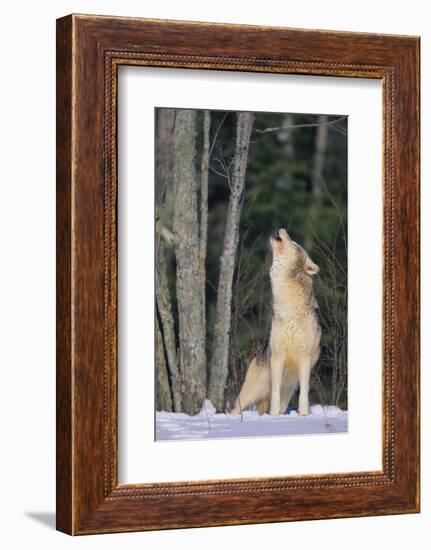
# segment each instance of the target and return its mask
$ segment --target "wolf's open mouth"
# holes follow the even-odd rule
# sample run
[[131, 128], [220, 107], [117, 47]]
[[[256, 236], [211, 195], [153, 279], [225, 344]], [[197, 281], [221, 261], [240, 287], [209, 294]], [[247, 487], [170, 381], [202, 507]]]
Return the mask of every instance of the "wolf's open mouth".
[[281, 241], [282, 240], [279, 234], [279, 229], [278, 229], [274, 231], [273, 235], [273, 239], [279, 241]]

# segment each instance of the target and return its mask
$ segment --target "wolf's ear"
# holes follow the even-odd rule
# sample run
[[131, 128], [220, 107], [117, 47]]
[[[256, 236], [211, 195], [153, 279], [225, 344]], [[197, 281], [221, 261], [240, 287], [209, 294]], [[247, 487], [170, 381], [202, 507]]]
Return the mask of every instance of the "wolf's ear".
[[308, 275], [312, 276], [317, 274], [320, 270], [319, 266], [318, 266], [308, 257], [307, 256], [305, 263], [305, 271]]

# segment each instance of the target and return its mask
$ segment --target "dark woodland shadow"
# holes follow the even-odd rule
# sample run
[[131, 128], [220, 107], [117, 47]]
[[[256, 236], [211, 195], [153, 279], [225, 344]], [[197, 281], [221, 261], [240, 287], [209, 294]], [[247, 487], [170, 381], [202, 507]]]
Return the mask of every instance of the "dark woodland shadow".
[[25, 516], [32, 519], [41, 524], [51, 529], [55, 529], [56, 521], [56, 517], [54, 512], [25, 512]]

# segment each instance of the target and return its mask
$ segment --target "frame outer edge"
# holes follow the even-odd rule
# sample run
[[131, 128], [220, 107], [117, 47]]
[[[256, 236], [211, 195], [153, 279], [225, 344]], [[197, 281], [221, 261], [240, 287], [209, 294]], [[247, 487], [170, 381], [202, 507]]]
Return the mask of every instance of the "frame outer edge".
[[[87, 312], [88, 285], [83, 284], [83, 275], [91, 275], [93, 281], [100, 281], [99, 273], [88, 273], [89, 250], [79, 245], [85, 234], [79, 222], [85, 222], [84, 212], [90, 204], [98, 206], [99, 195], [91, 190], [90, 182], [99, 177], [100, 168], [92, 166], [87, 172], [83, 171], [77, 161], [88, 163], [92, 153], [84, 149], [81, 140], [89, 137], [99, 126], [100, 119], [87, 119], [88, 127], [82, 119], [93, 100], [96, 118], [100, 116], [100, 103], [96, 90], [89, 91], [87, 84], [81, 89], [80, 78], [90, 62], [100, 61], [106, 46], [105, 39], [119, 41], [119, 29], [113, 28], [118, 18], [110, 18], [108, 28], [85, 24], [93, 21], [91, 16], [69, 16], [57, 21], [57, 253], [57, 297], [58, 301], [57, 324], [57, 529], [70, 534], [229, 524], [223, 513], [221, 519], [213, 520], [207, 517], [195, 522], [187, 522], [170, 496], [153, 521], [146, 517], [137, 517], [126, 522], [129, 507], [134, 516], [146, 510], [149, 515], [156, 514], [154, 507], [131, 499], [140, 497], [124, 496], [114, 502], [106, 492], [106, 479], [103, 493], [100, 464], [96, 462], [90, 467], [88, 461], [104, 456], [100, 444], [100, 431], [96, 430], [92, 416], [100, 407], [99, 399], [95, 404], [88, 401], [84, 383], [96, 385], [101, 378], [92, 354], [82, 352], [80, 345], [88, 346], [92, 336], [83, 332], [84, 327], [74, 326], [73, 315], [79, 321]], [[393, 508], [382, 501], [373, 512], [345, 511], [338, 514], [312, 515], [306, 519], [412, 512], [412, 501], [416, 500], [418, 506], [418, 490], [412, 487], [418, 483], [418, 422], [403, 415], [399, 415], [407, 424], [407, 440], [414, 445], [406, 456], [407, 475], [400, 470], [401, 482], [397, 488], [402, 492], [394, 494], [388, 486], [386, 496], [394, 498]], [[397, 158], [397, 167], [405, 177], [407, 168], [414, 171], [412, 193], [405, 218], [413, 232], [413, 259], [418, 262], [418, 257], [415, 252], [418, 240], [418, 226], [411, 214], [418, 206], [418, 146], [416, 142], [408, 162]], [[400, 47], [398, 38], [388, 36], [391, 55], [400, 55], [398, 69], [409, 50], [408, 59], [418, 61], [418, 40], [407, 36]], [[304, 515], [288, 517], [271, 516], [264, 519], [236, 517], [233, 524], [305, 519]], [[404, 268], [403, 275], [411, 282], [416, 283], [412, 296], [417, 296], [418, 274], [415, 265], [409, 268], [396, 258]], [[418, 413], [418, 359], [414, 366], [416, 379], [410, 378], [408, 385], [414, 395], [413, 403]], [[407, 88], [418, 99], [418, 76], [416, 65], [411, 71]], [[414, 325], [411, 334], [417, 337], [418, 305], [414, 302], [408, 309], [408, 314]], [[100, 250], [94, 239], [99, 232], [92, 224], [91, 245], [99, 256]], [[103, 421], [103, 430], [106, 435], [116, 428], [110, 425], [109, 417]], [[100, 66], [92, 66], [95, 70], [97, 87], [101, 84]], [[191, 493], [179, 498], [178, 503], [197, 498]], [[353, 71], [352, 76], [370, 76], [368, 71]], [[407, 106], [407, 113], [417, 120], [419, 114]], [[318, 69], [319, 73], [331, 74], [335, 72], [332, 68]], [[162, 518], [163, 513], [173, 514], [167, 524]], [[410, 135], [415, 135], [414, 122], [408, 125]], [[91, 296], [92, 312], [100, 314]], [[408, 349], [415, 347], [414, 359], [418, 343], [415, 339]], [[73, 400], [75, 370], [76, 378], [75, 406]], [[398, 288], [405, 299], [405, 285]], [[75, 340], [77, 354], [74, 358], [72, 346]], [[398, 119], [395, 128], [399, 133], [402, 129]], [[132, 47], [141, 48], [140, 40]], [[376, 492], [369, 486], [369, 496]], [[90, 56], [91, 60], [85, 60], [85, 52]], [[375, 499], [385, 496], [376, 493]], [[91, 47], [91, 51], [80, 50]], [[79, 53], [79, 60], [73, 57]]]
[[395, 419], [400, 447], [404, 450], [397, 455], [396, 471], [403, 474], [398, 481], [401, 490], [413, 512], [419, 512], [420, 508], [420, 337], [420, 142], [420, 38], [413, 38], [410, 49], [397, 66], [395, 122], [396, 145], [394, 151], [395, 155], [400, 159], [395, 185], [398, 199], [395, 203], [395, 244], [397, 248], [395, 256], [395, 285], [396, 315], [395, 324], [398, 336], [404, 345], [396, 349], [399, 354], [396, 364], [404, 363], [409, 365], [409, 369], [400, 370], [395, 386], [403, 406], [396, 409]]
[[73, 50], [73, 16], [68, 16], [57, 20], [56, 27], [56, 148], [56, 227], [57, 231], [56, 240], [56, 529], [71, 535], [74, 531], [73, 518], [74, 505], [73, 500], [73, 412], [72, 393], [73, 389], [72, 340], [72, 174], [73, 160], [72, 156], [73, 138], [72, 120], [73, 98]]

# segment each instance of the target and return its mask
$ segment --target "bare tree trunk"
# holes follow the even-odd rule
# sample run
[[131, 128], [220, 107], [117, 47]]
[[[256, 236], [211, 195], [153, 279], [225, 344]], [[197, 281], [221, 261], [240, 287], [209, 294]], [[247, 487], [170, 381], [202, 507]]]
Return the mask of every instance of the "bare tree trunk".
[[[315, 221], [316, 223], [321, 205], [322, 189], [322, 179], [328, 140], [328, 131], [329, 127], [328, 122], [328, 115], [319, 115], [318, 120], [318, 125], [316, 129], [314, 153], [312, 163], [311, 184], [312, 200], [309, 215], [309, 221], [312, 231]], [[313, 246], [313, 238], [307, 237], [305, 244], [305, 248], [310, 252]]]
[[231, 190], [224, 237], [223, 251], [221, 256], [216, 309], [216, 314], [212, 347], [209, 390], [209, 397], [216, 409], [220, 411], [224, 409], [224, 397], [226, 382], [228, 374], [229, 343], [231, 326], [232, 302], [232, 287], [239, 236], [239, 225], [242, 206], [250, 138], [254, 118], [253, 113], [237, 113], [236, 142], [232, 176], [229, 180]]
[[[294, 154], [293, 131], [290, 127], [294, 127], [294, 116], [290, 113], [286, 113], [283, 118], [283, 127], [285, 128], [278, 132], [278, 139], [284, 147], [285, 154], [285, 158], [288, 164], [294, 159]], [[292, 186], [292, 175], [289, 171], [284, 174], [284, 178], [285, 186], [286, 190], [290, 190]]]
[[183, 410], [188, 414], [195, 414], [200, 411], [206, 392], [206, 371], [205, 356], [204, 315], [199, 267], [199, 232], [195, 162], [196, 150], [195, 144], [196, 134], [196, 111], [183, 109], [176, 111], [174, 134], [174, 164], [173, 171], [174, 193], [174, 236], [176, 260], [176, 285], [179, 326], [180, 360], [181, 383]]
[[319, 125], [316, 130], [315, 143], [315, 149], [313, 158], [312, 179], [312, 189], [315, 196], [321, 198], [321, 187], [320, 182], [323, 175], [323, 171], [327, 147], [328, 141], [328, 131], [329, 127], [328, 122], [328, 115], [319, 115], [318, 120]]
[[[182, 412], [181, 385], [175, 337], [175, 326], [172, 311], [171, 297], [169, 291], [164, 247], [161, 237], [163, 226], [160, 216], [160, 206], [164, 201], [167, 187], [170, 183], [173, 159], [173, 130], [175, 110], [171, 109], [157, 109], [156, 155], [156, 168], [155, 172], [156, 182], [156, 190], [155, 194], [156, 202], [156, 299], [157, 309], [160, 320], [160, 326], [156, 326], [156, 365], [160, 364], [159, 354], [163, 353], [163, 358], [169, 374], [168, 380], [170, 384], [173, 400], [173, 408], [175, 412]], [[157, 330], [162, 338], [163, 349], [157, 344]]]
[[208, 190], [209, 168], [210, 144], [210, 136], [211, 116], [210, 111], [206, 110], [203, 115], [203, 146], [201, 164], [201, 182], [200, 205], [200, 247], [199, 251], [200, 271], [200, 276], [202, 291], [202, 296], [204, 316], [204, 323], [203, 327], [204, 337], [206, 343], [206, 260], [207, 246], [208, 224]]
[[[173, 400], [174, 412], [182, 412], [181, 383], [180, 373], [176, 348], [174, 319], [172, 312], [171, 300], [166, 273], [166, 266], [163, 242], [159, 241], [157, 257], [156, 282], [156, 297], [157, 307], [161, 322], [161, 330], [170, 378]], [[156, 353], [160, 353], [158, 347]]]
[[156, 409], [160, 411], [165, 411], [172, 412], [172, 402], [171, 393], [165, 357], [164, 350], [163, 341], [157, 317], [156, 315], [155, 325], [156, 323], [156, 370], [157, 376], [156, 380], [157, 388], [156, 395], [157, 399], [156, 404]]
[[155, 191], [156, 205], [157, 206], [163, 203], [166, 190], [169, 184], [169, 181], [172, 170], [173, 136], [173, 132], [175, 113], [175, 109], [158, 108], [156, 112], [157, 120], [156, 132], [155, 165], [156, 187]]

